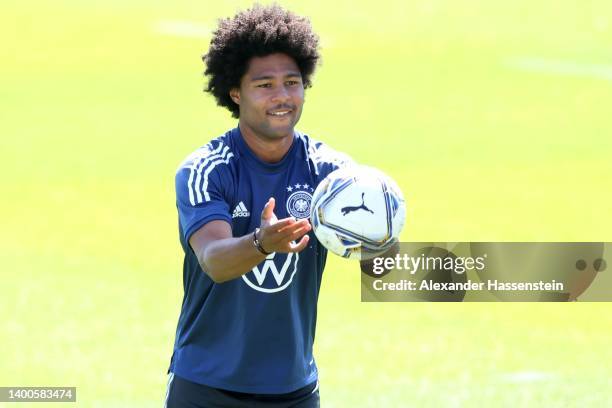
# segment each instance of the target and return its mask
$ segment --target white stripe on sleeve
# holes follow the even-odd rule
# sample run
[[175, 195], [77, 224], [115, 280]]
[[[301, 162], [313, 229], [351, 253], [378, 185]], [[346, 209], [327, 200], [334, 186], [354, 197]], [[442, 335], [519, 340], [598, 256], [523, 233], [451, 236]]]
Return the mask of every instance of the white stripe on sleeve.
[[[196, 190], [192, 185], [194, 180], [194, 176], [196, 172], [196, 168], [202, 159], [206, 159], [206, 157], [200, 157], [200, 160], [194, 159], [190, 168], [190, 174], [187, 185], [189, 194], [190, 203], [194, 206], [196, 205], [194, 195]], [[208, 152], [207, 157], [216, 156], [223, 146], [221, 142], [218, 147], [213, 150]]]
[[201, 204], [202, 200], [202, 195], [201, 193], [202, 189], [200, 188], [202, 177], [202, 171], [207, 168], [214, 163], [218, 159], [223, 159], [227, 154], [229, 150], [229, 146], [225, 146], [220, 154], [211, 155], [207, 157], [200, 165], [197, 170], [197, 175], [194, 188], [196, 193], [196, 202]]
[[217, 165], [221, 163], [229, 163], [229, 161], [234, 155], [230, 152], [224, 160], [222, 156], [222, 158], [211, 163], [211, 164], [206, 170], [203, 177], [204, 179], [204, 183], [202, 189], [204, 196], [205, 201], [210, 201], [210, 195], [209, 195], [207, 190], [208, 186], [208, 178], [210, 173], [214, 168]]

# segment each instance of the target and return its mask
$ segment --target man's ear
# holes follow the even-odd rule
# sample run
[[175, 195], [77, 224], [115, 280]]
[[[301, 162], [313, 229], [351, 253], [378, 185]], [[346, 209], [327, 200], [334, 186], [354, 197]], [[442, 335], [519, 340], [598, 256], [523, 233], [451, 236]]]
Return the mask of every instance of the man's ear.
[[232, 100], [232, 101], [238, 105], [240, 105], [240, 92], [238, 88], [232, 88], [229, 93]]

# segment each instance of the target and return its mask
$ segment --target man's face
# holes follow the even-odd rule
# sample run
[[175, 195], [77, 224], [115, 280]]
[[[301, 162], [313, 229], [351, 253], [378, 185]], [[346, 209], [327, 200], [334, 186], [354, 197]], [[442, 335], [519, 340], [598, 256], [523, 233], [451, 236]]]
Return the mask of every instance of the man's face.
[[250, 60], [247, 71], [241, 80], [240, 89], [232, 89], [230, 95], [240, 108], [240, 124], [248, 128], [258, 136], [268, 139], [277, 139], [293, 135], [293, 130], [300, 118], [304, 101], [304, 89], [300, 72], [297, 65], [293, 59], [285, 54], [277, 53], [262, 57], [254, 57]]

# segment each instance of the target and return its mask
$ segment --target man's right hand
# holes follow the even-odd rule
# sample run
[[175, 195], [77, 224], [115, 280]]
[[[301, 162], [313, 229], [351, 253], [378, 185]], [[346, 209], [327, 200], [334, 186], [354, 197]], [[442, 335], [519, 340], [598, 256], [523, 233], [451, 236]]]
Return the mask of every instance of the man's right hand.
[[[203, 226], [192, 235], [189, 242], [197, 257], [202, 270], [210, 276], [214, 282], [221, 283], [238, 277], [248, 272], [255, 266], [264, 260], [265, 256], [253, 246], [253, 234], [249, 233], [241, 237], [232, 237], [232, 228], [228, 222], [221, 220], [213, 220]], [[309, 239], [308, 232], [312, 229], [307, 219], [296, 221], [293, 217], [278, 220], [274, 213], [275, 200], [270, 197], [263, 210], [261, 216], [260, 230], [257, 237], [262, 248], [267, 252], [300, 252], [307, 246]], [[302, 236], [298, 243], [293, 242]]]
[[[265, 205], [261, 215], [260, 229], [258, 239], [263, 249], [267, 252], [281, 252], [285, 253], [292, 252], [300, 252], [308, 245], [309, 237], [307, 234], [311, 229], [311, 225], [307, 219], [297, 220], [293, 217], [290, 217], [278, 220], [274, 212], [275, 204], [275, 200], [272, 196]], [[293, 242], [301, 237], [298, 243]]]

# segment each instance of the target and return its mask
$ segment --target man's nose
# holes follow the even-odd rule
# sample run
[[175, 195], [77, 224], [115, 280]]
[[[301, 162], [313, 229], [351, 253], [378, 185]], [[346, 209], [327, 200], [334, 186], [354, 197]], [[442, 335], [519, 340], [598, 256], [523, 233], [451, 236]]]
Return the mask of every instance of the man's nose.
[[284, 102], [289, 100], [290, 98], [290, 94], [288, 89], [284, 86], [279, 86], [273, 96], [273, 101], [278, 102]]

